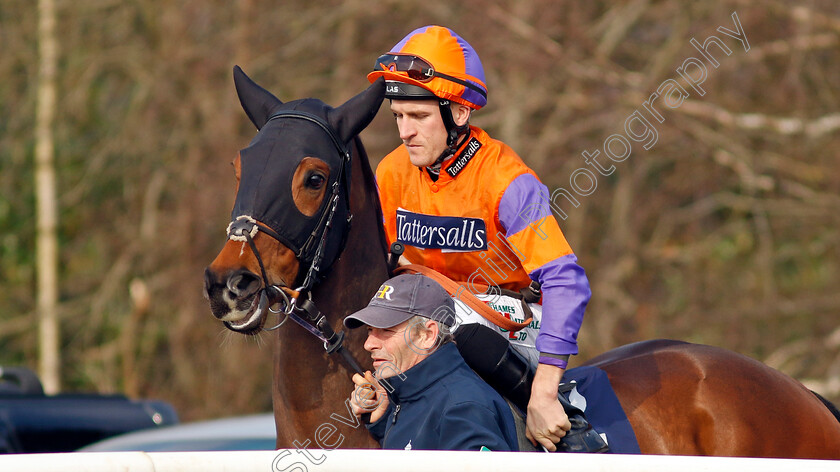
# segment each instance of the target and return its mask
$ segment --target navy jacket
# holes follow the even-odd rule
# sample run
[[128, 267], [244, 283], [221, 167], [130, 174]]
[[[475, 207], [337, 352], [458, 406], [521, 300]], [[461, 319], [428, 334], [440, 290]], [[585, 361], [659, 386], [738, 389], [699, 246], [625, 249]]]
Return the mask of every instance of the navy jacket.
[[385, 379], [394, 389], [388, 393], [389, 405], [385, 415], [376, 422], [367, 426], [374, 438], [378, 440], [384, 449], [464, 450], [478, 451], [483, 446], [496, 451], [518, 451], [514, 421], [508, 405], [499, 394], [483, 381], [468, 367], [454, 344], [448, 342], [418, 364], [404, 372], [402, 376], [395, 376]]

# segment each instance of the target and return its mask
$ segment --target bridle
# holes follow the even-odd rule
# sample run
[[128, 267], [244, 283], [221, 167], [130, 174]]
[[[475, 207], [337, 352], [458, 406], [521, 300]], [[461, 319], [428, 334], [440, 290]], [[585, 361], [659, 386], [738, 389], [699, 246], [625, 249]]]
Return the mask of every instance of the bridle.
[[[315, 115], [297, 110], [282, 110], [270, 116], [265, 124], [276, 119], [297, 119], [314, 123], [327, 133], [341, 157], [337, 175], [319, 215], [317, 224], [297, 251], [295, 257], [304, 264], [309, 260], [309, 266], [300, 268], [305, 271], [302, 283], [296, 289], [270, 284], [262, 257], [254, 241], [257, 232], [262, 232], [288, 247], [292, 247], [288, 239], [269, 226], [246, 215], [237, 216], [227, 227], [228, 239], [247, 242], [258, 262], [263, 283], [257, 308], [262, 312], [266, 310], [284, 318], [275, 325], [262, 330], [272, 331], [280, 328], [290, 318], [320, 340], [328, 354], [339, 352], [354, 372], [364, 372], [350, 352], [343, 348], [344, 332], [335, 333], [326, 317], [313, 303], [311, 290], [328, 267], [322, 267], [330, 233], [333, 226], [339, 203], [343, 195], [344, 209], [347, 216], [337, 251], [333, 259], [337, 259], [344, 249], [352, 218], [349, 203], [350, 181], [350, 151], [338, 137], [334, 129], [323, 119]], [[274, 305], [280, 305], [280, 309], [274, 310]], [[328, 261], [326, 265], [331, 265], [333, 261]]]

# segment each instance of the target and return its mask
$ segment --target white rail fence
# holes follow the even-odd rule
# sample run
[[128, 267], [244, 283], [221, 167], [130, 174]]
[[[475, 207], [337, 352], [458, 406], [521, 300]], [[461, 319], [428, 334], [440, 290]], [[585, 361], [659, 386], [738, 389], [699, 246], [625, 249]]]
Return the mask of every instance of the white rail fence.
[[389, 471], [412, 472], [449, 471], [526, 471], [531, 472], [554, 471], [617, 472], [719, 472], [727, 471], [750, 472], [840, 472], [840, 461], [785, 459], [778, 459], [590, 454], [564, 454], [485, 452], [363, 450], [305, 450], [286, 449], [275, 451], [197, 452], [144, 453], [138, 452], [35, 454], [0, 456], [0, 472], [62, 472], [169, 471], [188, 472], [199, 471], [332, 472], [372, 472]]

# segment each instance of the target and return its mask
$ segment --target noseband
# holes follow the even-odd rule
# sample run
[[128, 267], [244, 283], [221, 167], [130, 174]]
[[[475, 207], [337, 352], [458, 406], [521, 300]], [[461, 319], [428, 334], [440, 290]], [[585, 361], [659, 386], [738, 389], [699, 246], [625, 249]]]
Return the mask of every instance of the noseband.
[[[247, 215], [237, 216], [227, 227], [228, 239], [247, 242], [258, 262], [264, 287], [260, 292], [258, 308], [285, 317], [272, 328], [262, 328], [267, 331], [277, 330], [290, 318], [322, 341], [327, 353], [339, 352], [355, 372], [363, 372], [358, 363], [343, 346], [344, 332], [335, 333], [324, 315], [316, 308], [312, 298], [311, 290], [321, 274], [323, 261], [340, 198], [344, 196], [345, 213], [347, 217], [336, 254], [333, 259], [337, 259], [344, 249], [352, 218], [349, 202], [350, 181], [349, 176], [350, 151], [341, 141], [332, 127], [323, 119], [315, 115], [297, 110], [282, 110], [270, 116], [266, 123], [276, 119], [300, 119], [316, 124], [328, 134], [341, 157], [337, 177], [332, 186], [326, 205], [322, 205], [317, 224], [294, 255], [300, 262], [310, 261], [301, 285], [295, 289], [270, 284], [261, 255], [253, 240], [257, 233], [261, 231], [287, 247], [291, 247], [287, 238], [281, 236], [279, 232]], [[282, 306], [276, 312], [272, 307], [278, 304]], [[328, 261], [327, 265], [331, 265], [333, 261]]]

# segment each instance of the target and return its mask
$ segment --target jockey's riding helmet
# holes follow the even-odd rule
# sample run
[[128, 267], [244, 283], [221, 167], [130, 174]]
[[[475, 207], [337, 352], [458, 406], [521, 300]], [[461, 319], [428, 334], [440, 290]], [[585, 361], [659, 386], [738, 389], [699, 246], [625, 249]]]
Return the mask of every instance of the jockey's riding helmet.
[[426, 26], [414, 30], [393, 47], [389, 52], [379, 57], [374, 64], [374, 70], [366, 76], [371, 83], [383, 75], [386, 80], [386, 97], [393, 99], [406, 99], [437, 98], [462, 104], [476, 111], [487, 104], [487, 93], [484, 71], [478, 55], [471, 45], [450, 29], [439, 26]]

